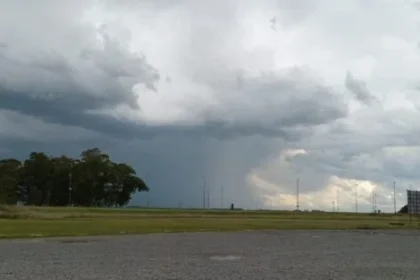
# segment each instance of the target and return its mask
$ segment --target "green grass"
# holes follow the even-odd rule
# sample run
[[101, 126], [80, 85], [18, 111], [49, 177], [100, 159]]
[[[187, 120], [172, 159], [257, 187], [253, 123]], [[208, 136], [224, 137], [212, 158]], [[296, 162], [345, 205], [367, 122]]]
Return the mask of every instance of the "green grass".
[[151, 209], [131, 208], [119, 209], [99, 208], [35, 207], [0, 207], [0, 238], [20, 238], [66, 236], [108, 235], [123, 234], [182, 232], [221, 231], [265, 230], [274, 229], [384, 229], [397, 228], [414, 229], [419, 227], [416, 219], [409, 223], [409, 217], [405, 215], [393, 215], [385, 214], [377, 215], [346, 213], [321, 213], [259, 210], [261, 211], [237, 211], [190, 209]]

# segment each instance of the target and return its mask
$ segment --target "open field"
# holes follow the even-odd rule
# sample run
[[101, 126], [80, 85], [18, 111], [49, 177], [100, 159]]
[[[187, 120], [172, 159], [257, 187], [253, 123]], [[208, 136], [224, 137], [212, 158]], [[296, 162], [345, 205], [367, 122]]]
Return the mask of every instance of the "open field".
[[331, 231], [299, 230], [295, 231], [268, 231], [246, 232], [153, 234], [149, 235], [129, 236], [42, 238], [27, 240], [0, 240], [0, 280], [41, 280], [48, 279], [101, 280], [105, 279], [122, 280], [144, 279], [223, 280], [245, 279], [249, 280], [274, 279], [283, 279], [298, 280], [304, 279], [321, 280], [330, 279], [351, 280], [368, 279], [372, 280], [419, 279], [420, 271], [418, 261], [420, 242], [418, 231], [385, 230]]
[[186, 209], [157, 209], [125, 208], [121, 209], [109, 208], [31, 207], [8, 207], [2, 206], [0, 218], [0, 238], [10, 238], [70, 236], [105, 235], [151, 233], [182, 232], [223, 231], [263, 230], [276, 229], [410, 229], [420, 228], [416, 218], [411, 224], [407, 215], [398, 215], [382, 214], [378, 215], [349, 213], [307, 212], [273, 211], [267, 210], [241, 211]]

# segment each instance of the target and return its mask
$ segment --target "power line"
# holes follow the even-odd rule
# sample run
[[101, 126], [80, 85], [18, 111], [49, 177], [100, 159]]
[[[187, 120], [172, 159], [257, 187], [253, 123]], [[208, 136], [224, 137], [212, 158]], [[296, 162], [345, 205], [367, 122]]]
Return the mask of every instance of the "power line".
[[378, 209], [377, 208], [377, 193], [375, 189], [374, 192], [374, 201], [375, 213]]
[[71, 198], [72, 192], [72, 174], [73, 173], [69, 172], [68, 189], [69, 193], [68, 194], [68, 205], [71, 206], [72, 204], [72, 196]]
[[205, 176], [202, 176], [203, 180], [203, 209], [207, 208], [206, 207], [206, 180]]
[[394, 204], [394, 211], [395, 215], [397, 213], [396, 204], [396, 183], [394, 180], [393, 184], [393, 188]]
[[337, 195], [336, 201], [337, 199], [337, 212], [339, 212], [339, 190], [337, 190], [336, 197]]
[[378, 211], [377, 198], [377, 193], [375, 189], [374, 196], [375, 210]]
[[299, 177], [296, 181], [296, 209], [299, 210]]
[[221, 189], [221, 208], [224, 208], [224, 187], [222, 184]]
[[376, 193], [374, 189], [372, 191], [372, 207], [373, 213], [376, 213]]
[[356, 184], [355, 193], [355, 212], [358, 213], [358, 184]]

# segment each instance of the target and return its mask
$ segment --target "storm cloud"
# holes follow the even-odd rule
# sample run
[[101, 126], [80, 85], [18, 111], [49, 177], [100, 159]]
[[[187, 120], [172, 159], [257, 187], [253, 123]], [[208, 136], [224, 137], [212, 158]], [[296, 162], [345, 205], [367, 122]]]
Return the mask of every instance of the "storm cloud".
[[[233, 202], [242, 207], [295, 208], [295, 192], [296, 178], [301, 182], [301, 209], [328, 209], [339, 196], [342, 210], [352, 210], [355, 185], [359, 188], [361, 210], [370, 211], [372, 207], [370, 198], [376, 191], [381, 210], [391, 211], [391, 183], [396, 180], [398, 188], [398, 206], [404, 204], [404, 189], [418, 184], [419, 150], [417, 140], [420, 135], [419, 100], [413, 89], [419, 82], [420, 54], [417, 48], [420, 12], [410, 1], [392, 2], [341, 1], [335, 4], [330, 1], [211, 1], [130, 1], [92, 0], [61, 3], [51, 0], [33, 2], [9, 0], [0, 2], [0, 155], [23, 158], [34, 149], [53, 154], [65, 153], [76, 156], [87, 147], [99, 147], [116, 159], [131, 163], [150, 186], [151, 193], [137, 195], [131, 203], [156, 206], [201, 206], [203, 180], [205, 176], [213, 206]], [[270, 19], [276, 17], [276, 33], [271, 28]], [[221, 189], [226, 192], [226, 202], [221, 201]]]

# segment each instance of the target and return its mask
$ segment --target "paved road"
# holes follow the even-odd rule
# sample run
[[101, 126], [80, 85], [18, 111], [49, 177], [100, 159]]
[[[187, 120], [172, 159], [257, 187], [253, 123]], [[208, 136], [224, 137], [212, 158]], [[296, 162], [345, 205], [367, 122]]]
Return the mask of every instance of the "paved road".
[[117, 279], [125, 280], [154, 279], [158, 280], [193, 279], [244, 279], [248, 280], [277, 279], [303, 280], [352, 279], [358, 280], [371, 279], [383, 280], [390, 279], [420, 279], [420, 232], [412, 231], [401, 232], [391, 231], [268, 231], [262, 232], [218, 233], [199, 233], [133, 236], [18, 240], [0, 240], [0, 280], [48, 280], [52, 279], [93, 280]]

